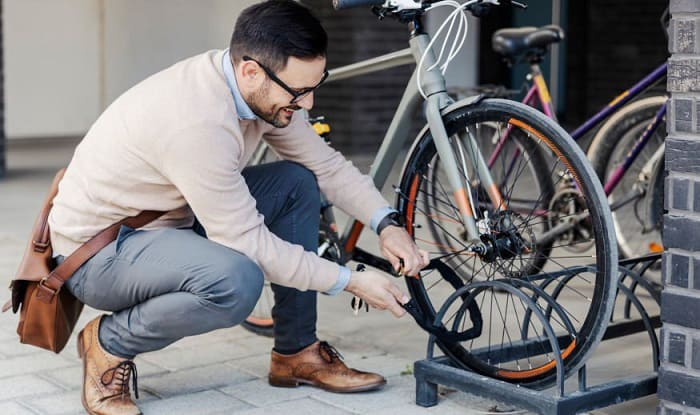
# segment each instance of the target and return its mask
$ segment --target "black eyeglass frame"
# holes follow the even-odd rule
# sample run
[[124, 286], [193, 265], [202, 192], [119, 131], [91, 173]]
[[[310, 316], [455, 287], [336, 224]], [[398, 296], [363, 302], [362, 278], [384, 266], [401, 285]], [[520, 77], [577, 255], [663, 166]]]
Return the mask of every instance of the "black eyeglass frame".
[[296, 91], [276, 76], [272, 70], [255, 59], [254, 59], [249, 56], [245, 55], [241, 58], [245, 61], [250, 61], [254, 62], [260, 66], [269, 78], [281, 87], [293, 97], [290, 101], [290, 104], [295, 104], [321, 86], [327, 78], [329, 74], [328, 70], [324, 70], [322, 78], [315, 86], [301, 89]]

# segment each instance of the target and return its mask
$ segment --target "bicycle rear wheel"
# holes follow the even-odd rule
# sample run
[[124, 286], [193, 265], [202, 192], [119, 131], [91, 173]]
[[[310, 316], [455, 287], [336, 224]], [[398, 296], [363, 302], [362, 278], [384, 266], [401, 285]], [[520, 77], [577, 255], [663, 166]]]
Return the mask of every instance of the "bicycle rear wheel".
[[[406, 277], [409, 292], [422, 313], [432, 320], [450, 294], [464, 284], [479, 283], [473, 300], [483, 321], [479, 336], [466, 341], [438, 341], [438, 346], [458, 364], [494, 378], [535, 387], [550, 385], [556, 377], [555, 357], [546, 347], [545, 329], [530, 313], [520, 297], [497, 287], [504, 282], [525, 291], [557, 332], [566, 374], [570, 374], [584, 363], [603, 335], [612, 310], [617, 262], [617, 254], [609, 208], [595, 174], [578, 147], [559, 126], [535, 110], [512, 101], [489, 99], [473, 105], [456, 105], [442, 117], [466, 188], [470, 189], [481, 239], [490, 252], [475, 254], [466, 236], [463, 223], [446, 178], [430, 132], [425, 128], [414, 144], [403, 170], [397, 207], [405, 219], [407, 229], [419, 246], [429, 251], [432, 264], [439, 262], [453, 270], [459, 281], [439, 270], [445, 266], [430, 266], [416, 278]], [[481, 148], [491, 148], [504, 137], [500, 153], [483, 155], [494, 160], [489, 169], [504, 200], [504, 207], [498, 208], [491, 203], [477, 170], [465, 162], [464, 155], [473, 150], [464, 141], [470, 134]], [[442, 325], [459, 330], [467, 328], [469, 314], [463, 309], [445, 313]], [[520, 353], [513, 359], [505, 359], [504, 355], [520, 346]], [[546, 263], [538, 260], [546, 253]], [[489, 286], [482, 285], [491, 281], [499, 282]], [[441, 220], [436, 219], [435, 212], [440, 212]]]
[[[618, 244], [621, 256], [632, 258], [663, 251], [661, 237], [661, 221], [663, 214], [663, 156], [658, 157], [657, 152], [664, 144], [666, 133], [666, 123], [663, 119], [655, 130], [634, 161], [625, 172], [621, 180], [608, 196], [611, 206], [620, 205], [612, 211], [613, 220], [618, 238]], [[592, 165], [602, 182], [606, 183], [610, 179], [618, 165], [620, 165], [655, 118], [660, 108], [667, 103], [667, 98], [664, 94], [641, 99], [625, 106], [613, 115], [600, 129], [594, 138], [588, 153]], [[660, 267], [646, 274], [660, 282]]]

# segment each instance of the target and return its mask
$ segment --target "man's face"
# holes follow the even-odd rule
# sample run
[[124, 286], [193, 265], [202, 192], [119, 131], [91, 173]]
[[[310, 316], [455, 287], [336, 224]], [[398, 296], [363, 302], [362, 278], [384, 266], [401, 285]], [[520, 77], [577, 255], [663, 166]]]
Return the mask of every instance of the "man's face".
[[[261, 67], [254, 62], [246, 62], [246, 64], [257, 66], [258, 72], [254, 74], [252, 80], [260, 77], [260, 81], [253, 82], [250, 91], [246, 100], [252, 111], [260, 118], [278, 128], [286, 127], [291, 121], [294, 111], [302, 109], [310, 110], [313, 105], [313, 92], [299, 98], [297, 102], [292, 103], [294, 96], [269, 77]], [[325, 56], [306, 60], [290, 57], [284, 70], [274, 74], [281, 82], [294, 91], [300, 91], [318, 85], [323, 78], [326, 65]], [[244, 71], [253, 69], [243, 67]]]

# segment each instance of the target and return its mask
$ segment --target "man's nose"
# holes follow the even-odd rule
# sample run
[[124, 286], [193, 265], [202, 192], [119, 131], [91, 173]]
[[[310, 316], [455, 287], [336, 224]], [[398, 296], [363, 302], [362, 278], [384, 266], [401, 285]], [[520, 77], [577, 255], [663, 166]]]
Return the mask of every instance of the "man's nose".
[[312, 109], [314, 102], [314, 92], [312, 92], [307, 95], [297, 102], [297, 105], [304, 109], [308, 111]]

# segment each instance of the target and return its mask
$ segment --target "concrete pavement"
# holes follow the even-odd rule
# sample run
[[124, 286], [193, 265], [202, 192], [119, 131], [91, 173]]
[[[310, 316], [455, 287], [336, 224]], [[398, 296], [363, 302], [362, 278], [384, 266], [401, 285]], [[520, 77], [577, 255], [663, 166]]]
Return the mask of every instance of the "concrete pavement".
[[[408, 317], [399, 320], [375, 310], [355, 318], [349, 308], [350, 297], [343, 293], [337, 297], [320, 296], [319, 336], [337, 347], [349, 365], [366, 370], [378, 371], [388, 378], [388, 385], [379, 392], [349, 395], [332, 394], [307, 387], [292, 389], [272, 388], [266, 381], [272, 340], [251, 334], [240, 328], [227, 329], [185, 339], [161, 351], [145, 354], [136, 358], [141, 396], [139, 403], [146, 414], [306, 414], [453, 414], [528, 413], [506, 403], [495, 402], [442, 387], [438, 406], [426, 409], [415, 405], [415, 383], [412, 374], [412, 362], [424, 357], [427, 337]], [[19, 344], [15, 334], [16, 316], [3, 313], [0, 317], [0, 414], [84, 414], [80, 401], [80, 363], [75, 352], [75, 335], [62, 354], [57, 355]], [[29, 229], [55, 171], [69, 163], [75, 140], [54, 141], [9, 146], [8, 155], [9, 172], [0, 184], [0, 285], [6, 287], [18, 264]], [[650, 352], [642, 337], [635, 336], [604, 345], [590, 364], [589, 379], [591, 383], [610, 379], [649, 366]], [[655, 414], [656, 398], [648, 398], [594, 412], [598, 414]], [[81, 318], [80, 327], [99, 312], [87, 308]], [[366, 232], [361, 243], [367, 247], [377, 246], [373, 236]], [[355, 160], [362, 167], [369, 165], [366, 156]], [[10, 292], [0, 290], [0, 300], [6, 299]]]

